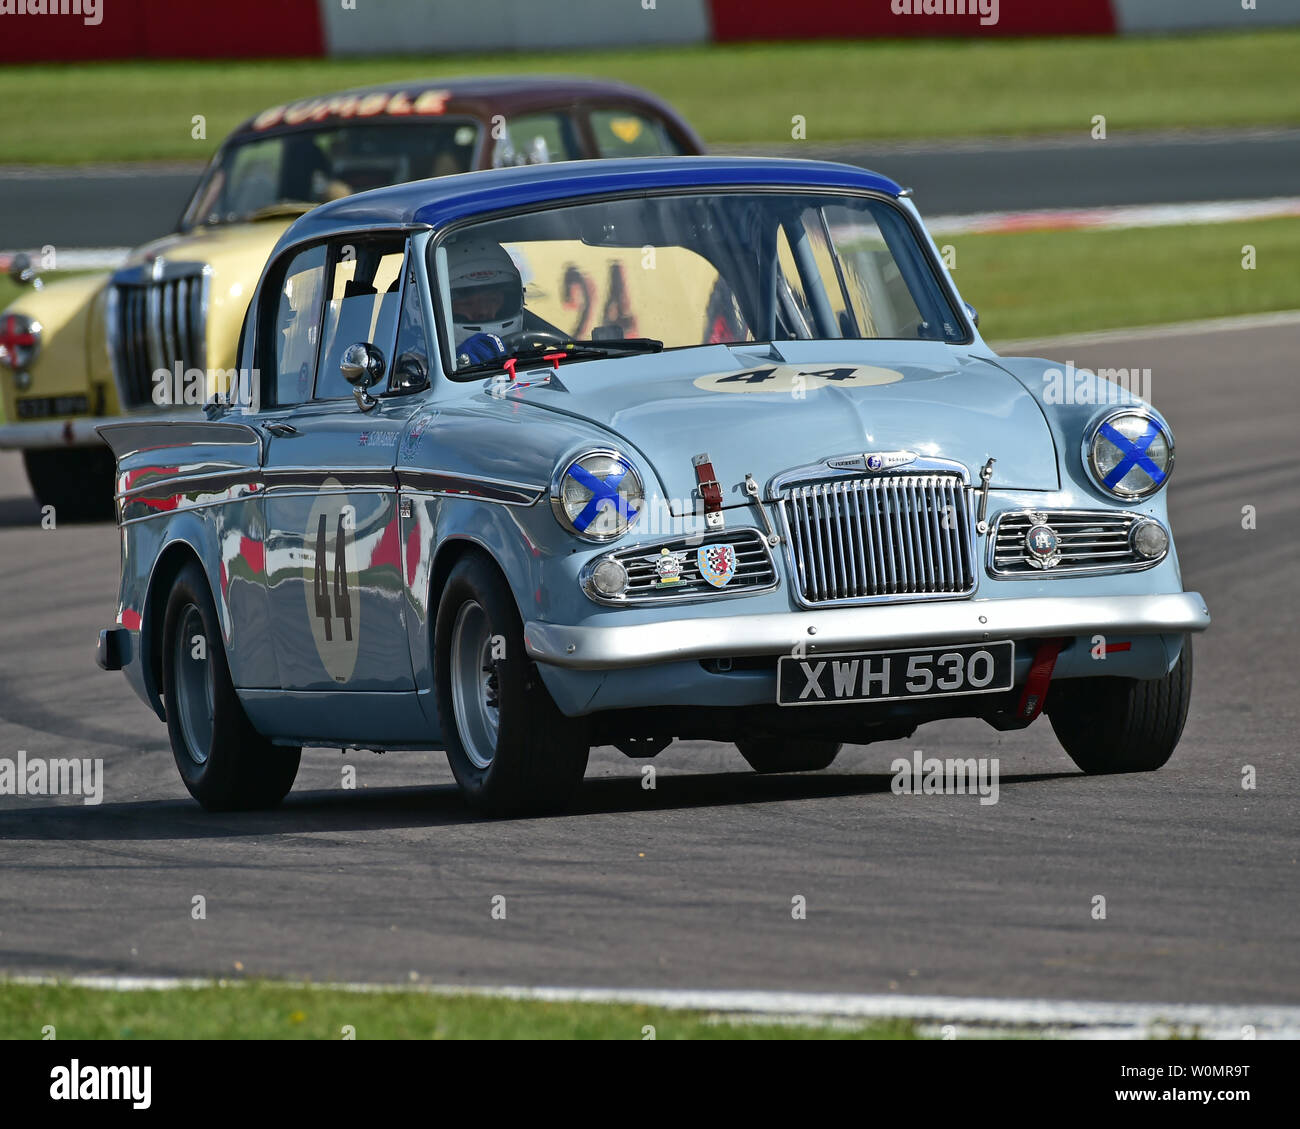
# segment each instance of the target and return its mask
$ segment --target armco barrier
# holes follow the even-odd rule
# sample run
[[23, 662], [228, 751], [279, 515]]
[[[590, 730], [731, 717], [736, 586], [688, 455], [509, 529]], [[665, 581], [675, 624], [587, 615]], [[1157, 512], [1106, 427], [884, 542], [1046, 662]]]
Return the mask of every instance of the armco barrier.
[[401, 54], [449, 54], [504, 50], [527, 53], [565, 48], [782, 40], [924, 37], [996, 37], [1125, 34], [1300, 25], [1300, 0], [354, 0], [281, 0], [0, 0], [0, 38], [7, 61], [71, 61], [117, 58], [218, 58]]

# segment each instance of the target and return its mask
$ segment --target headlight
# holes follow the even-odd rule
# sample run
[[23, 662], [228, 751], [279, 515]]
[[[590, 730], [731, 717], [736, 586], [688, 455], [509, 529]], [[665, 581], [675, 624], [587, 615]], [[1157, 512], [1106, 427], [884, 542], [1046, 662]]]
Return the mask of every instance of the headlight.
[[1108, 415], [1095, 427], [1085, 447], [1085, 461], [1094, 480], [1105, 491], [1124, 499], [1138, 499], [1153, 494], [1165, 484], [1172, 472], [1174, 460], [1174, 440], [1171, 432], [1155, 415], [1140, 409], [1124, 409]]
[[637, 519], [644, 505], [644, 488], [637, 472], [624, 457], [615, 450], [591, 450], [564, 462], [558, 468], [551, 485], [551, 504], [557, 519], [566, 529], [587, 540], [598, 542], [610, 541], [624, 534]]
[[23, 314], [0, 314], [0, 362], [13, 372], [21, 389], [30, 381], [27, 372], [39, 349], [42, 328], [39, 322]]

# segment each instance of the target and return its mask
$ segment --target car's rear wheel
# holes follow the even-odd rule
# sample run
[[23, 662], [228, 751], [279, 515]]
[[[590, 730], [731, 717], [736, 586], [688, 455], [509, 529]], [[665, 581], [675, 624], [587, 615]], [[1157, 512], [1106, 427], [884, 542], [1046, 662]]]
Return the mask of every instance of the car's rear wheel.
[[747, 739], [736, 742], [738, 750], [754, 770], [759, 773], [782, 773], [816, 771], [830, 767], [843, 745], [837, 742], [773, 737]]
[[1066, 752], [1081, 770], [1091, 775], [1152, 771], [1166, 764], [1180, 740], [1190, 701], [1193, 667], [1191, 639], [1185, 637], [1179, 659], [1163, 678], [1152, 680], [1097, 678], [1065, 681], [1053, 686], [1047, 708], [1052, 727]]
[[185, 787], [204, 808], [211, 811], [266, 808], [277, 805], [291, 788], [299, 766], [301, 748], [274, 746], [252, 727], [233, 688], [213, 600], [205, 577], [196, 561], [182, 567], [171, 588], [164, 614], [162, 649], [162, 682], [168, 729], [174, 757]]
[[472, 551], [459, 561], [448, 577], [438, 607], [434, 642], [437, 703], [449, 762], [467, 803], [485, 815], [513, 815], [557, 811], [567, 803], [582, 780], [590, 750], [584, 723], [564, 716], [551, 699], [524, 647], [522, 623], [509, 588], [490, 558]]
[[113, 497], [116, 463], [109, 448], [73, 448], [29, 449], [23, 452], [24, 464], [33, 493], [42, 506], [54, 506], [54, 520], [72, 523], [115, 520]]

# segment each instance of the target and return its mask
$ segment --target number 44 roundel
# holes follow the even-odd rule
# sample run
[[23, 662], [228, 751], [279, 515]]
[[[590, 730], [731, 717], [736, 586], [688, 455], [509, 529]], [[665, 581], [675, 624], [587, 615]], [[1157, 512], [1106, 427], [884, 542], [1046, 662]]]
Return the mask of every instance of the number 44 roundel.
[[304, 578], [310, 582], [306, 590], [306, 609], [316, 653], [332, 682], [343, 683], [351, 679], [357, 661], [361, 606], [357, 584], [354, 511], [344, 494], [321, 494], [310, 509], [304, 540]]

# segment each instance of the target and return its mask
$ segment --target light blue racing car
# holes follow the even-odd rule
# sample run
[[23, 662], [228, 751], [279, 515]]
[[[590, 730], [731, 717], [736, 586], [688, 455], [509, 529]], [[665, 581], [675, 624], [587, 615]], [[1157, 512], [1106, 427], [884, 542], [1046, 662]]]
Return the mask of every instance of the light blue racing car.
[[99, 664], [121, 670], [166, 726], [187, 789], [208, 809], [273, 806], [291, 789], [303, 746], [444, 749], [467, 801], [488, 814], [557, 810], [574, 794], [594, 745], [650, 758], [675, 739], [731, 741], [758, 772], [812, 771], [829, 766], [843, 744], [899, 739], [938, 717], [979, 717], [1000, 731], [1028, 726], [1045, 710], [1063, 747], [1085, 772], [1151, 771], [1169, 758], [1184, 727], [1193, 671], [1189, 637], [1210, 622], [1202, 597], [1183, 591], [1165, 506], [1175, 447], [1168, 421], [1129, 388], [1038, 360], [1000, 358], [985, 345], [907, 194], [887, 178], [854, 167], [794, 160], [651, 158], [477, 172], [366, 192], [315, 209], [293, 224], [272, 254], [247, 313], [236, 372], [154, 374], [177, 397], [203, 382], [207, 418], [131, 420], [99, 428], [116, 455], [123, 574], [116, 625], [100, 633]]

